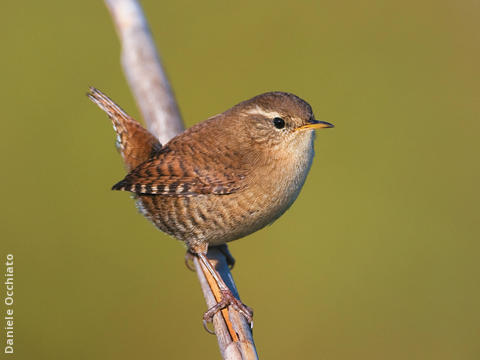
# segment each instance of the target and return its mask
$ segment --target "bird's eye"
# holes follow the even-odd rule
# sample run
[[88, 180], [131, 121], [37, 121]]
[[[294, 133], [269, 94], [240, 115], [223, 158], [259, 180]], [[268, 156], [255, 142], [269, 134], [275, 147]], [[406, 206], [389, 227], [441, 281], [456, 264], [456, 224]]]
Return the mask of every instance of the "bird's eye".
[[277, 129], [281, 129], [285, 127], [285, 121], [281, 118], [277, 117], [273, 119], [273, 123], [274, 125]]

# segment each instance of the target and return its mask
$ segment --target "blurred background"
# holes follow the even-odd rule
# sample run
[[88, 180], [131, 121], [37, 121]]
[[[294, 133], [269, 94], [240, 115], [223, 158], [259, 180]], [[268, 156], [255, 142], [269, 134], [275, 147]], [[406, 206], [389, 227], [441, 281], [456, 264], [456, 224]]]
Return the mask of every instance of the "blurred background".
[[[275, 90], [294, 92], [311, 103], [318, 119], [333, 122], [337, 128], [317, 133], [315, 162], [305, 187], [293, 207], [272, 226], [229, 246], [237, 261], [233, 274], [244, 302], [255, 309], [254, 336], [261, 359], [480, 359], [479, 164], [480, 29], [478, 25], [479, 1], [244, 1], [240, 2], [142, 1], [187, 126], [194, 124], [260, 92]], [[2, 193], [0, 247], [1, 263], [10, 252], [15, 262], [15, 352], [12, 359], [219, 359], [216, 338], [204, 332], [200, 320], [206, 308], [195, 274], [184, 268], [184, 246], [158, 231], [139, 214], [128, 194], [109, 191], [111, 186], [125, 175], [121, 160], [114, 147], [114, 133], [106, 116], [84, 96], [90, 84], [106, 92], [130, 114], [140, 117], [119, 63], [119, 44], [109, 13], [101, 1], [53, 1], [2, 2], [0, 27], [2, 83], [0, 90], [2, 109], [0, 152]], [[2, 354], [6, 335], [2, 329]]]

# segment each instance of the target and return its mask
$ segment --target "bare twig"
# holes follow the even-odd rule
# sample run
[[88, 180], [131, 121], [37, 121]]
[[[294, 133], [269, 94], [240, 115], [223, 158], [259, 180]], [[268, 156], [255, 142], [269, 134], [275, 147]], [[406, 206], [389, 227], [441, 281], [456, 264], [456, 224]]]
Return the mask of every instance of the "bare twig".
[[[165, 143], [184, 129], [179, 110], [156, 49], [146, 20], [139, 3], [135, 0], [105, 0], [113, 18], [122, 44], [122, 64], [132, 91], [148, 128], [161, 142]], [[220, 351], [224, 359], [258, 359], [250, 327], [245, 318], [233, 308], [229, 307], [214, 316], [213, 324], [218, 340]], [[194, 263], [203, 293], [209, 308], [216, 304], [219, 296], [219, 291], [209, 273], [195, 257]], [[238, 294], [224, 254], [216, 248], [210, 248], [207, 256], [216, 266], [223, 279], [238, 299]]]
[[163, 67], [141, 7], [136, 0], [105, 0], [114, 20], [118, 34], [122, 44], [122, 52], [121, 56], [123, 68], [138, 105], [148, 128], [163, 144], [176, 135], [182, 132], [184, 128], [178, 107]]

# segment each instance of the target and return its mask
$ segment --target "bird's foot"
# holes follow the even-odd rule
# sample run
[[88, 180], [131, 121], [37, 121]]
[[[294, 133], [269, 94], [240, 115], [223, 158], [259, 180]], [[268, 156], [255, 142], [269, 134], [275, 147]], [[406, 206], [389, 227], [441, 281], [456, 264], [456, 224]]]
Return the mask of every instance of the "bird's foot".
[[207, 327], [207, 322], [211, 322], [213, 320], [213, 316], [218, 312], [223, 309], [231, 306], [237, 311], [244, 316], [253, 329], [253, 309], [244, 304], [234, 296], [230, 290], [221, 290], [222, 298], [220, 302], [219, 302], [208, 310], [205, 313], [203, 317], [203, 323], [206, 330], [211, 333], [211, 332]]

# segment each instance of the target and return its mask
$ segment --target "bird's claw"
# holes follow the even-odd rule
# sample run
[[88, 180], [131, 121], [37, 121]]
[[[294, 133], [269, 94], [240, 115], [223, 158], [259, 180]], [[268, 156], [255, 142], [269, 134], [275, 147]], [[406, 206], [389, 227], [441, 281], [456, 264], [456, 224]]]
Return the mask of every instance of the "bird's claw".
[[208, 325], [207, 320], [203, 319], [202, 321], [204, 329], [210, 334], [215, 335], [215, 332], [213, 330], [209, 329]]
[[253, 309], [244, 304], [234, 296], [230, 290], [221, 290], [222, 296], [222, 300], [212, 307], [204, 313], [203, 320], [204, 327], [207, 332], [214, 334], [207, 326], [207, 322], [212, 322], [214, 315], [221, 310], [230, 306], [231, 306], [237, 311], [245, 317], [251, 328], [253, 328]]

